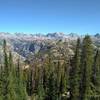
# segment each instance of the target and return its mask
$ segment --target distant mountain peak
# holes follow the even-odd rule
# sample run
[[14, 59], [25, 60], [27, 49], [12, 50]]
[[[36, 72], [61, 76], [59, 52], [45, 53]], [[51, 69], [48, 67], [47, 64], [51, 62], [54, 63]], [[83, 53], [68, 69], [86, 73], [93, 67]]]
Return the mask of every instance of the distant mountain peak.
[[76, 33], [71, 33], [67, 35], [69, 35], [69, 36], [73, 37], [77, 37], [80, 36]]
[[96, 33], [94, 36], [94, 37], [99, 38], [100, 38], [100, 33]]

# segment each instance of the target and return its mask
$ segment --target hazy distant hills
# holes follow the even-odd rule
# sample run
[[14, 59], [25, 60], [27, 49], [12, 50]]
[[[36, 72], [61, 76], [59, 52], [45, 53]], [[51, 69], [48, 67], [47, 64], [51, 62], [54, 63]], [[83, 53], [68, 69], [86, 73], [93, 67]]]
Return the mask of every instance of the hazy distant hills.
[[[79, 37], [84, 37], [84, 35], [81, 35], [81, 36], [76, 33], [65, 34], [60, 32], [50, 33], [49, 33], [45, 35], [38, 33], [40, 34], [32, 34], [18, 33], [11, 34], [11, 33], [0, 32], [0, 39], [15, 39], [26, 40], [30, 41], [28, 40], [32, 41], [30, 40], [37, 40], [40, 39], [38, 40], [52, 39], [50, 40], [56, 39], [54, 40], [59, 39], [63, 39], [61, 40], [67, 39], [65, 40], [69, 39], [74, 40], [78, 38]], [[95, 38], [100, 38], [100, 34], [98, 33], [94, 35], [91, 36]]]
[[[45, 35], [38, 33], [40, 34], [32, 34], [18, 33], [11, 34], [11, 33], [0, 32], [0, 40], [4, 40], [4, 39], [8, 41], [10, 44], [14, 44], [16, 46], [17, 43], [19, 45], [24, 44], [22, 45], [27, 44], [28, 46], [31, 42], [35, 42], [36, 44], [40, 44], [44, 42], [51, 41], [51, 42], [54, 41], [52, 42], [60, 40], [66, 42], [74, 41], [78, 39], [76, 38], [81, 38], [81, 40], [84, 36], [85, 35], [81, 35], [81, 36], [75, 33], [66, 34], [58, 32], [53, 33], [49, 33]], [[100, 43], [100, 34], [98, 33], [94, 35], [91, 35], [91, 37], [94, 43]]]
[[41, 34], [31, 34], [17, 33], [13, 34], [1, 32], [0, 34], [0, 38], [3, 39], [14, 39], [27, 40], [29, 41], [34, 40], [43, 40], [52, 39], [50, 40], [56, 39], [54, 40], [60, 39], [64, 40], [64, 39], [68, 40], [66, 39], [75, 39], [80, 36], [76, 35], [78, 34], [72, 33], [71, 33], [67, 35], [63, 33], [56, 33], [58, 32], [53, 33], [49, 33], [45, 35]]
[[[12, 51], [15, 56], [15, 58], [19, 56], [24, 60], [28, 58], [30, 56], [32, 56], [33, 57], [36, 53], [41, 52], [45, 52], [50, 49], [53, 51], [56, 51], [55, 54], [58, 55], [60, 54], [57, 54], [57, 49], [62, 48], [62, 50], [66, 49], [67, 48], [70, 53], [68, 54], [73, 54], [73, 49], [72, 49], [74, 46], [78, 37], [82, 39], [85, 36], [79, 36], [78, 34], [74, 33], [67, 34], [55, 32], [56, 33], [49, 33], [45, 35], [41, 34], [31, 34], [17, 33], [13, 34], [1, 32], [0, 35], [0, 50], [1, 48], [0, 55], [2, 59], [2, 41], [5, 39], [7, 41], [8, 49]], [[94, 35], [91, 35], [91, 37], [95, 46], [100, 46], [100, 34], [98, 33]], [[60, 44], [59, 42], [60, 40]]]

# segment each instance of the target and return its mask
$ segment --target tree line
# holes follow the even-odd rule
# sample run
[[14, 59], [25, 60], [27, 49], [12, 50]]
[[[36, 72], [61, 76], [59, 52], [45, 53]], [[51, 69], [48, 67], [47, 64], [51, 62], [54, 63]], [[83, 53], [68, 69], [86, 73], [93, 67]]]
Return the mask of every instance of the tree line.
[[4, 64], [1, 64], [0, 69], [0, 100], [99, 100], [100, 98], [100, 52], [99, 48], [94, 49], [94, 47], [91, 39], [89, 35], [85, 36], [83, 40], [77, 39], [77, 43], [75, 48], [74, 49], [74, 56], [70, 57], [69, 59], [65, 58], [62, 62], [62, 60], [53, 60], [53, 58], [52, 53], [48, 52], [48, 55], [45, 60], [41, 61], [36, 59], [32, 63], [28, 64], [31, 66], [27, 69], [22, 69], [22, 67], [20, 63], [20, 59], [18, 59], [17, 64], [14, 64], [13, 59], [12, 52], [8, 52], [10, 53], [8, 54], [6, 46], [6, 42], [4, 39], [3, 48], [4, 60]]

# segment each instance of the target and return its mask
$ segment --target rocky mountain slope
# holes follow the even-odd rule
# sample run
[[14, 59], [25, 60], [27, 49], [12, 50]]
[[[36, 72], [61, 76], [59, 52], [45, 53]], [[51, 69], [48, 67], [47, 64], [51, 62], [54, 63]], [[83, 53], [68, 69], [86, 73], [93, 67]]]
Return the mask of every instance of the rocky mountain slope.
[[[15, 56], [16, 59], [19, 56], [24, 60], [30, 57], [32, 57], [33, 58], [35, 54], [39, 53], [40, 52], [47, 52], [48, 50], [52, 50], [52, 52], [56, 55], [54, 56], [60, 55], [61, 57], [63, 50], [67, 49], [69, 53], [69, 54], [73, 55], [74, 46], [77, 39], [79, 36], [81, 39], [85, 36], [80, 36], [74, 33], [67, 34], [67, 35], [63, 33], [48, 33], [47, 35], [37, 34], [31, 34], [17, 33], [13, 34], [1, 32], [0, 35], [0, 56], [1, 56], [0, 58], [2, 58], [3, 54], [2, 56], [2, 43], [4, 39], [7, 41], [8, 50], [11, 50]], [[100, 46], [100, 35], [98, 32], [96, 35], [92, 36], [91, 37], [94, 43], [94, 45], [99, 46]]]

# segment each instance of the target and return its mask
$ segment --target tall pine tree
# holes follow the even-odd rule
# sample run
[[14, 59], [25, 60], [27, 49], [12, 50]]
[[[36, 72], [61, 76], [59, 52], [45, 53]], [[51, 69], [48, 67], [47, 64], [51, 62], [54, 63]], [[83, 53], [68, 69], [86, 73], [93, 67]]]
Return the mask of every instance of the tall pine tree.
[[15, 71], [16, 71], [15, 84], [16, 84], [15, 89], [17, 97], [16, 100], [27, 100], [28, 98], [28, 96], [26, 90], [26, 84], [24, 84], [23, 77], [23, 71], [20, 65], [20, 61], [19, 63], [20, 60], [18, 58], [18, 65], [16, 67]]
[[75, 56], [73, 58], [71, 64], [72, 62], [71, 66], [72, 65], [70, 76], [70, 84], [71, 94], [72, 94], [70, 99], [73, 100], [78, 100], [79, 96], [79, 87], [80, 83], [79, 85], [80, 76], [79, 71], [80, 73], [80, 39], [78, 39], [77, 42], [76, 51], [75, 52]]
[[94, 58], [93, 72], [92, 79], [94, 90], [94, 95], [100, 95], [100, 50], [98, 50], [97, 49], [96, 54]]
[[85, 36], [85, 38], [83, 40], [82, 54], [81, 59], [81, 76], [80, 91], [80, 99], [83, 100], [88, 100], [88, 98], [91, 94], [92, 93], [91, 86], [91, 78], [92, 72], [93, 58], [93, 49], [92, 42], [90, 36], [86, 35], [88, 36]]
[[2, 75], [3, 75], [2, 80], [2, 91], [1, 89], [2, 93], [3, 100], [7, 100], [8, 98], [8, 94], [9, 90], [8, 92], [9, 79], [9, 65], [8, 61], [9, 63], [8, 58], [7, 52], [6, 39], [5, 41], [4, 39], [3, 44], [4, 58], [4, 63]]

